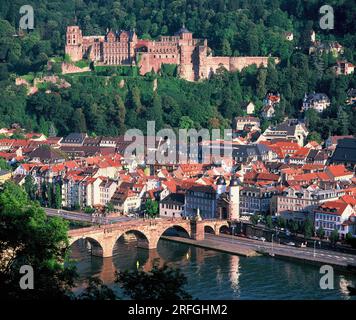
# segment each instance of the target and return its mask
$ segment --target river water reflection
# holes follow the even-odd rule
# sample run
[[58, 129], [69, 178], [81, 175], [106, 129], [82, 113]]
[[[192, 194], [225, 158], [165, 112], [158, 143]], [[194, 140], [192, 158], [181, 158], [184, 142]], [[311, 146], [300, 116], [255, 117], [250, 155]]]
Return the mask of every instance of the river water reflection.
[[85, 278], [92, 276], [99, 276], [107, 284], [122, 294], [114, 282], [114, 270], [124, 270], [137, 268], [137, 260], [140, 268], [150, 270], [154, 263], [166, 263], [170, 266], [179, 268], [187, 276], [188, 282], [186, 289], [194, 298], [203, 299], [273, 299], [352, 299], [348, 296], [346, 286], [350, 283], [356, 284], [356, 276], [345, 272], [335, 271], [334, 284], [334, 290], [321, 290], [319, 284], [321, 275], [317, 266], [266, 257], [241, 257], [160, 239], [157, 250], [148, 250], [136, 248], [134, 243], [119, 243], [116, 249], [116, 255], [111, 258], [102, 258], [91, 256], [83, 243], [76, 242], [72, 248], [72, 258], [76, 260], [77, 269], [80, 276], [79, 287], [83, 284]]

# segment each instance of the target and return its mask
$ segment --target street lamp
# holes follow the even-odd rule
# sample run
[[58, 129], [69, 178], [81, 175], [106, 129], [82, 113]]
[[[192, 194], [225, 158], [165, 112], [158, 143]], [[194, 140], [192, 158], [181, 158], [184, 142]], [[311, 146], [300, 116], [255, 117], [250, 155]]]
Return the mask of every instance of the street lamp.
[[273, 242], [274, 234], [272, 234], [272, 254], [270, 255], [274, 256], [274, 249]]
[[315, 253], [316, 247], [316, 240], [314, 240], [314, 245], [313, 256], [315, 259], [316, 251]]

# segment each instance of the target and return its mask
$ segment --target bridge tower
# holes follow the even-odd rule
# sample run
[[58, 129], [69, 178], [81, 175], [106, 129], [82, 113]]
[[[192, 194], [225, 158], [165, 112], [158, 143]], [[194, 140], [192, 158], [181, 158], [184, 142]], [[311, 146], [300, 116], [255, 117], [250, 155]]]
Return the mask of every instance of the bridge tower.
[[232, 220], [239, 220], [240, 218], [239, 206], [240, 206], [239, 198], [240, 192], [240, 182], [236, 176], [233, 176], [230, 181], [230, 188], [229, 192], [230, 200], [229, 206], [230, 218]]
[[201, 223], [202, 219], [200, 215], [200, 210], [198, 207], [196, 217], [190, 221], [191, 233], [191, 238], [195, 240], [204, 240], [205, 236], [204, 225], [205, 224]]

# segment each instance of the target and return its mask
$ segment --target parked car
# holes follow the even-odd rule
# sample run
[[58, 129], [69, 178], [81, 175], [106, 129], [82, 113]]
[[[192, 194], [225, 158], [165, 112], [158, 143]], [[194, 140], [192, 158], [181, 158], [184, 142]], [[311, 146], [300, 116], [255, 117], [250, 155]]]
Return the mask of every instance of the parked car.
[[306, 248], [307, 247], [306, 243], [302, 243], [299, 245], [297, 245], [301, 248]]
[[261, 237], [258, 239], [264, 242], [267, 240], [263, 237]]
[[286, 245], [291, 246], [295, 246], [295, 243], [293, 242], [289, 242], [287, 243], [286, 244]]

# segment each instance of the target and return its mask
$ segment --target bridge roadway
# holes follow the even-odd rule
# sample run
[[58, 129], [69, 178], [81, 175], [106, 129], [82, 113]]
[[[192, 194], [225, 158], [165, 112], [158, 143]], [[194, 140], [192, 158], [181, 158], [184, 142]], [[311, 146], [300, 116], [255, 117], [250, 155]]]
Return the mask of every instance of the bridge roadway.
[[85, 222], [96, 224], [110, 224], [118, 222], [124, 222], [126, 221], [135, 220], [135, 218], [127, 217], [128, 216], [108, 217], [99, 217], [99, 216], [92, 218], [91, 214], [87, 214], [82, 212], [69, 211], [61, 209], [44, 208], [43, 206], [43, 208], [48, 216], [55, 216], [63, 218], [63, 219], [76, 221]]

